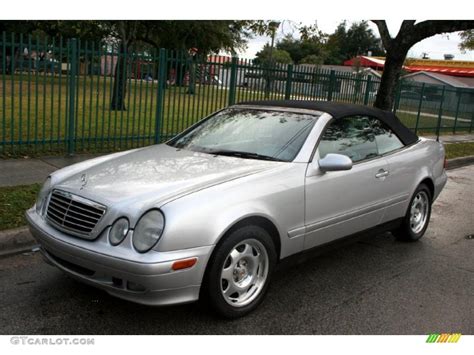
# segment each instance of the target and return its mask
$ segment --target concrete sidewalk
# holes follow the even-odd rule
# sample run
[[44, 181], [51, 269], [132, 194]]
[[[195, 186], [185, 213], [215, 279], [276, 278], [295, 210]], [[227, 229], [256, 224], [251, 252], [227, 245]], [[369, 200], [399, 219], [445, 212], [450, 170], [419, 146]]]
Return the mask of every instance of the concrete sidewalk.
[[[64, 157], [58, 156], [38, 158], [18, 159], [12, 159], [0, 160], [0, 187], [9, 186], [26, 185], [36, 183], [42, 183], [49, 174], [56, 170], [72, 164], [99, 156], [100, 154], [93, 155], [89, 154], [79, 154], [71, 157]], [[446, 135], [440, 136], [440, 141], [447, 143], [470, 142], [474, 142], [474, 134], [466, 135]], [[426, 137], [436, 139], [436, 136], [428, 136]]]

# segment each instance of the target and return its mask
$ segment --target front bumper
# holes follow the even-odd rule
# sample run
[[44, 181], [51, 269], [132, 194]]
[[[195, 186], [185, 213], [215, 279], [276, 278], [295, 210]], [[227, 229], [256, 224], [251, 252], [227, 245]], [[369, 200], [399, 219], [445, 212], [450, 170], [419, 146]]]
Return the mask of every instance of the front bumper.
[[[134, 302], [149, 305], [167, 305], [185, 303], [196, 301], [199, 297], [199, 290], [208, 260], [214, 246], [210, 246], [167, 252], [159, 252], [152, 250], [145, 254], [141, 254], [131, 249], [114, 247], [108, 244], [106, 233], [93, 242], [70, 236], [55, 229], [44, 221], [33, 208], [26, 212], [30, 231], [41, 246], [41, 251], [47, 262], [55, 266], [76, 279], [93, 286], [103, 289], [114, 296]], [[171, 267], [175, 260], [197, 257], [197, 263], [192, 267], [188, 269], [173, 271]], [[132, 243], [130, 234], [121, 244]]]

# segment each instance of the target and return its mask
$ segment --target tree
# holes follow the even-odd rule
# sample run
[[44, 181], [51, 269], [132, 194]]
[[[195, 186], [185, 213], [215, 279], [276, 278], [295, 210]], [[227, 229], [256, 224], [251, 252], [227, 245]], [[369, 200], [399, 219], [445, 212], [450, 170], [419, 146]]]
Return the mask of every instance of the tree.
[[470, 29], [472, 30], [467, 30], [460, 33], [460, 38], [461, 36], [462, 41], [459, 46], [461, 50], [474, 50], [474, 29]]
[[252, 21], [216, 20], [162, 20], [158, 21], [140, 21], [144, 25], [137, 34], [137, 40], [148, 44], [155, 48], [163, 48], [183, 50], [187, 50], [191, 48], [197, 48], [200, 53], [207, 54], [211, 52], [217, 52], [222, 49], [231, 52], [244, 47], [247, 41], [253, 35], [252, 25]]
[[38, 21], [26, 20], [9, 20], [5, 21], [0, 21], [0, 32], [15, 33], [29, 34], [31, 33], [35, 30], [36, 26], [35, 22], [37, 22]]
[[303, 58], [299, 63], [302, 64], [306, 64], [319, 65], [323, 64], [324, 60], [324, 58], [320, 56], [313, 54], [312, 54]]
[[367, 21], [353, 22], [349, 28], [347, 26], [347, 22], [344, 21], [339, 24], [334, 32], [328, 36], [325, 46], [326, 55], [325, 64], [342, 65], [344, 61], [360, 55], [366, 55], [369, 51], [375, 56], [383, 55], [384, 53], [380, 39], [376, 37], [372, 30], [370, 29]]
[[329, 35], [325, 46], [326, 50], [326, 55], [325, 64], [329, 64], [338, 65], [342, 64], [347, 57], [347, 55], [343, 53], [343, 51], [346, 41], [347, 33], [346, 29], [347, 25], [345, 21], [339, 24], [333, 33]]
[[276, 63], [289, 64], [293, 62], [289, 52], [279, 49], [272, 49], [270, 44], [266, 43], [261, 51], [256, 53], [256, 58], [254, 59], [254, 63], [261, 66], [271, 66]]
[[292, 35], [288, 35], [276, 44], [276, 48], [283, 51], [288, 52], [293, 62], [297, 64], [302, 63], [303, 58], [307, 58], [310, 56], [321, 58], [323, 61], [324, 57], [324, 53], [323, 44], [320, 39], [314, 38], [302, 39], [304, 38], [296, 39], [291, 36]]
[[90, 41], [99, 42], [106, 38], [110, 31], [110, 27], [103, 21], [88, 20], [86, 21], [46, 20], [48, 21], [33, 21], [37, 30], [40, 30], [45, 33], [47, 37], [57, 38], [61, 37], [66, 38], [77, 38], [83, 41]]
[[423, 21], [418, 23], [414, 20], [406, 20], [402, 22], [400, 29], [397, 35], [393, 39], [390, 34], [385, 20], [372, 20], [377, 26], [380, 33], [383, 45], [386, 51], [386, 58], [383, 73], [374, 106], [382, 109], [389, 110], [392, 108], [395, 91], [405, 59], [410, 48], [419, 41], [437, 34], [444, 33], [469, 30], [474, 28], [474, 21], [470, 20], [431, 20]]
[[83, 21], [49, 20], [16, 20], [12, 21], [0, 21], [0, 32], [14, 33], [18, 34], [29, 35], [43, 39], [44, 37], [55, 38], [63, 37], [64, 38], [76, 38], [89, 41], [102, 41], [108, 34], [110, 30], [108, 27], [104, 25], [105, 21], [95, 21], [91, 20]]

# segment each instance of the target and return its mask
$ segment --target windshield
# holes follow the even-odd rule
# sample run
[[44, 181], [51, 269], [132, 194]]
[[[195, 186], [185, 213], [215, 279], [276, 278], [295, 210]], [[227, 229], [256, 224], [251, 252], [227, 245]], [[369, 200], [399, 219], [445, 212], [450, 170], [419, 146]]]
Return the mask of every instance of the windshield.
[[220, 155], [235, 156], [243, 158], [283, 161], [292, 161], [298, 153], [318, 116], [314, 115], [290, 112], [241, 108], [234, 108], [224, 110], [205, 120], [190, 131], [183, 133], [167, 143], [173, 147]]

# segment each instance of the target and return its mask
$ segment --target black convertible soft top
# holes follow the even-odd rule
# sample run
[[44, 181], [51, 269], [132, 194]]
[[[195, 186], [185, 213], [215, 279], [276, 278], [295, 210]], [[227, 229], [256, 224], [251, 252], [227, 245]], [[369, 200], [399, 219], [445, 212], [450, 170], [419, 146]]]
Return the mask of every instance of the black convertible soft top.
[[337, 119], [356, 115], [371, 116], [379, 119], [387, 125], [400, 139], [406, 146], [414, 143], [418, 140], [418, 136], [405, 126], [401, 122], [392, 112], [386, 111], [372, 107], [354, 104], [322, 101], [296, 100], [261, 100], [259, 101], [250, 101], [237, 103], [236, 105], [270, 106], [292, 108], [305, 109], [326, 112]]

